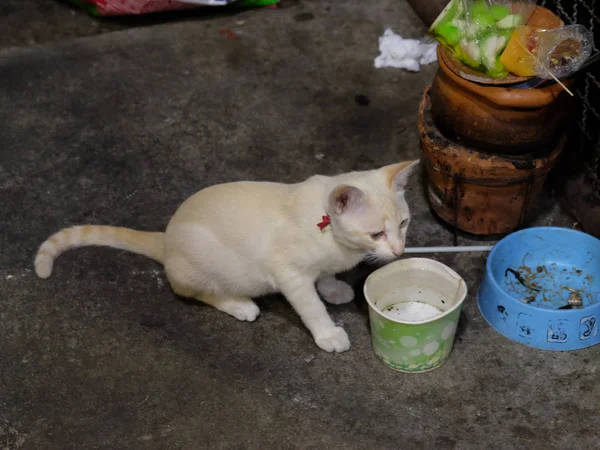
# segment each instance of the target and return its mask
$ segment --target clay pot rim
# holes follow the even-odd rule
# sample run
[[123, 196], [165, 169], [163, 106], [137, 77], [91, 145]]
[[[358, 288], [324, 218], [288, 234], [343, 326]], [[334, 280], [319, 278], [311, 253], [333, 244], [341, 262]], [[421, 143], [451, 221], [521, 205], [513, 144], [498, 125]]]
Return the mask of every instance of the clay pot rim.
[[[488, 85], [481, 85], [467, 80], [456, 75], [446, 64], [442, 55], [442, 47], [438, 44], [437, 53], [440, 70], [455, 83], [465, 90], [473, 92], [486, 100], [499, 106], [510, 108], [524, 108], [528, 109], [541, 108], [553, 102], [564, 89], [556, 83], [546, 87], [538, 88], [521, 89]], [[572, 86], [573, 80], [571, 79], [561, 81], [567, 86]]]
[[442, 45], [441, 47], [442, 51], [438, 54], [438, 58], [442, 58], [446, 66], [456, 75], [461, 78], [474, 83], [486, 86], [497, 86], [504, 87], [508, 85], [523, 82], [535, 78], [531, 76], [527, 77], [510, 74], [506, 78], [496, 79], [485, 76], [481, 73], [463, 64], [457, 57], [453, 55], [451, 51]]
[[[519, 169], [516, 165], [521, 159], [512, 155], [506, 155], [490, 154], [472, 149], [463, 145], [444, 136], [431, 119], [432, 129], [426, 128], [427, 121], [425, 117], [426, 111], [431, 109], [430, 88], [430, 84], [425, 90], [418, 109], [418, 124], [421, 140], [421, 149], [426, 159], [432, 162], [436, 161], [436, 152], [446, 157], [453, 157], [445, 150], [449, 148], [462, 153], [467, 157], [474, 154], [481, 154], [487, 156], [483, 158], [469, 158], [474, 168], [484, 171], [495, 165], [496, 171], [492, 178], [517, 177], [530, 175], [533, 171], [536, 177], [542, 176], [551, 170], [554, 162], [564, 149], [567, 139], [567, 134], [563, 133], [558, 140], [556, 147], [546, 155], [531, 158], [536, 166], [532, 169]], [[446, 143], [434, 153], [430, 150], [438, 147], [433, 140], [437, 140]], [[434, 133], [433, 139], [428, 133]]]

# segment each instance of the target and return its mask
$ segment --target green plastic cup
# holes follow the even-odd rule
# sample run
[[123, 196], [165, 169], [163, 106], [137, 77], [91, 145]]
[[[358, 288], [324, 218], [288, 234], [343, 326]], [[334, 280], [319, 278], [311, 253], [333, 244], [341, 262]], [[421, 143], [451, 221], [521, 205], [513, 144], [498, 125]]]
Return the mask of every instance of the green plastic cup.
[[433, 260], [424, 258], [410, 258], [393, 262], [373, 272], [367, 279], [364, 286], [364, 294], [369, 306], [369, 312], [373, 349], [378, 358], [388, 367], [401, 372], [418, 373], [436, 369], [446, 361], [451, 352], [462, 306], [467, 294], [467, 286], [463, 279], [454, 271], [443, 264]]

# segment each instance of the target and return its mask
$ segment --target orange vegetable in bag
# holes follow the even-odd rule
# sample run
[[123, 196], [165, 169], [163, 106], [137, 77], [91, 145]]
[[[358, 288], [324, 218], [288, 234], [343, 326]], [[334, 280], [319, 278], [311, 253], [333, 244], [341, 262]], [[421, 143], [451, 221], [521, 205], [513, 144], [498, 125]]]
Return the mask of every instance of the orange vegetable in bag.
[[538, 42], [537, 29], [529, 26], [520, 26], [514, 30], [508, 42], [506, 47], [499, 60], [509, 72], [519, 76], [536, 76], [537, 46]]

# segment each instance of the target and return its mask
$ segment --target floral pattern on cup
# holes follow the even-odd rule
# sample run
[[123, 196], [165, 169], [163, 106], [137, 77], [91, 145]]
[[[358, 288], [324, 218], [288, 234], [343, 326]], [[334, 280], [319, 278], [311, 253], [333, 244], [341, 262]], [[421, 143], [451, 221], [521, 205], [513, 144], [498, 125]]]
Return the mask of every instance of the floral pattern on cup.
[[450, 314], [428, 323], [415, 325], [398, 323], [381, 316], [374, 314], [370, 315], [371, 329], [376, 330], [372, 335], [372, 340], [375, 353], [387, 366], [395, 370], [406, 372], [420, 372], [434, 369], [443, 364], [451, 352], [461, 307]]

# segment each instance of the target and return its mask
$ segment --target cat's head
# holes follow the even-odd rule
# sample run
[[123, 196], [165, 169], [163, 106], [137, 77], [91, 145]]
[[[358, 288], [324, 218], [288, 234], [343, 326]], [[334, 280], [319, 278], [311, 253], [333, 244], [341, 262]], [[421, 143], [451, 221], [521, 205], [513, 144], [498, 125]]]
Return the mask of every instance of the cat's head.
[[387, 166], [380, 169], [367, 172], [359, 172], [348, 174], [347, 183], [337, 186], [330, 194], [328, 200], [328, 210], [335, 239], [345, 246], [362, 251], [374, 259], [389, 260], [400, 256], [404, 251], [406, 234], [410, 219], [409, 207], [404, 197], [405, 188], [411, 175], [420, 161], [416, 160]]

